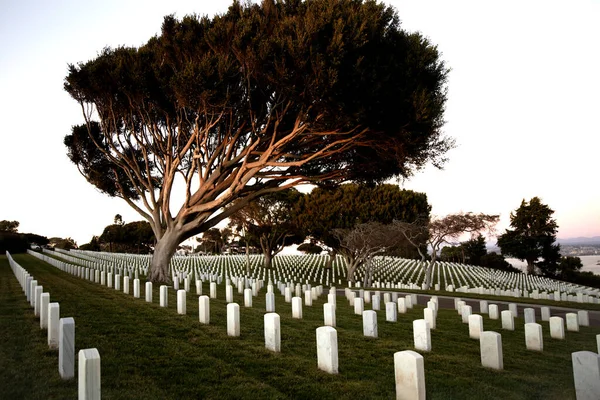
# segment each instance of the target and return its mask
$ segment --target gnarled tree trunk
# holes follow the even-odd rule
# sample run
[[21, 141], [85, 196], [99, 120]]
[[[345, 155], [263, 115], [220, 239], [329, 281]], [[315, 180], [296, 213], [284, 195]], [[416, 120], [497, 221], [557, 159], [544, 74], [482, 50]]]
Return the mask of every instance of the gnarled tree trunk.
[[157, 241], [152, 259], [148, 277], [149, 281], [156, 283], [171, 283], [171, 277], [169, 265], [172, 257], [175, 253], [181, 241], [179, 235], [175, 232], [167, 230], [160, 240]]

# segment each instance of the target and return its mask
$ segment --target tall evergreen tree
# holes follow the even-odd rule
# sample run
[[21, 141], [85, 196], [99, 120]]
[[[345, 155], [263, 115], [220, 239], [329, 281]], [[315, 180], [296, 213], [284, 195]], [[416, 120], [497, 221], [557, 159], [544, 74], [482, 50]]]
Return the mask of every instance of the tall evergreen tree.
[[527, 262], [527, 273], [532, 274], [536, 273], [535, 267], [539, 268], [541, 273], [547, 275], [553, 275], [557, 269], [560, 258], [560, 246], [555, 243], [558, 227], [556, 220], [552, 218], [554, 211], [547, 205], [542, 203], [538, 197], [534, 197], [528, 202], [523, 199], [521, 205], [510, 216], [510, 226], [514, 229], [507, 229], [505, 233], [498, 237], [498, 244], [503, 255], [516, 258]]

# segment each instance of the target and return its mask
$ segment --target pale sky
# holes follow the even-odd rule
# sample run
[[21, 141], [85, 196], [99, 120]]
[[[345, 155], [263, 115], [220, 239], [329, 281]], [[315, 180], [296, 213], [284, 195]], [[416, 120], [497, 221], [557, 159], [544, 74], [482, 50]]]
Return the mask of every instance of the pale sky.
[[[448, 153], [449, 161], [443, 171], [427, 168], [402, 184], [405, 188], [426, 192], [435, 215], [466, 211], [501, 214], [500, 232], [508, 226], [510, 212], [517, 208], [523, 198], [539, 197], [554, 210], [559, 229], [558, 237], [600, 236], [600, 185], [597, 178], [600, 155], [600, 1], [567, 0], [563, 1], [466, 1], [388, 0], [398, 10], [404, 29], [421, 32], [437, 44], [444, 60], [452, 70], [449, 76], [445, 132], [456, 139], [458, 147]], [[127, 223], [142, 218], [122, 200], [111, 198], [99, 192], [81, 176], [67, 157], [63, 139], [72, 126], [83, 122], [79, 107], [62, 88], [68, 64], [92, 59], [106, 46], [140, 46], [159, 31], [164, 15], [174, 13], [179, 17], [192, 13], [213, 15], [227, 10], [229, 0], [161, 1], [110, 0], [91, 2], [76, 0], [0, 0], [0, 220], [20, 220], [20, 232], [31, 232], [47, 236], [72, 237], [81, 245], [102, 232], [118, 212]]]

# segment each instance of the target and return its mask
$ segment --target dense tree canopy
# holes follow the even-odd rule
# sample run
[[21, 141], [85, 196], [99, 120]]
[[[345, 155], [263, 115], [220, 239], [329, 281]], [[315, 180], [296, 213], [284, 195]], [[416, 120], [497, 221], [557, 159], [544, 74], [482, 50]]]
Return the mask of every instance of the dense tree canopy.
[[[298, 205], [300, 209], [298, 213], [301, 226], [307, 234], [331, 249], [333, 255], [345, 251], [335, 233], [335, 229], [345, 229], [349, 230], [362, 223], [377, 222], [384, 224], [389, 224], [396, 220], [410, 222], [426, 223], [429, 217], [430, 207], [425, 194], [406, 190], [401, 190], [397, 185], [385, 184], [373, 186], [352, 184], [345, 184], [334, 189], [324, 188], [316, 188], [302, 199]], [[413, 257], [417, 251], [407, 243], [400, 254], [406, 257]], [[424, 245], [424, 236], [418, 242]], [[350, 257], [348, 261], [352, 263], [351, 254], [345, 254]]]
[[285, 246], [301, 243], [304, 239], [296, 213], [296, 206], [303, 196], [294, 187], [283, 191], [271, 193], [254, 200], [243, 207], [230, 217], [230, 226], [236, 227], [238, 231], [243, 231], [246, 243], [261, 248], [264, 258], [264, 268], [270, 268], [272, 257], [281, 252]]
[[542, 203], [538, 197], [533, 197], [528, 203], [523, 199], [520, 207], [510, 214], [510, 225], [513, 229], [507, 229], [505, 233], [498, 237], [498, 244], [503, 255], [514, 257], [527, 262], [527, 273], [534, 274], [536, 265], [545, 274], [550, 276], [556, 271], [560, 256], [560, 246], [555, 244], [558, 225], [551, 215], [555, 212], [547, 205]]
[[[161, 33], [139, 48], [106, 48], [94, 60], [70, 66], [64, 89], [81, 105], [86, 124], [74, 127], [64, 141], [70, 158], [89, 182], [108, 195], [120, 197], [149, 221], [158, 241], [150, 272], [151, 280], [169, 280], [168, 263], [179, 242], [210, 228], [237, 211], [235, 207], [225, 207], [237, 200], [237, 208], [267, 193], [306, 182], [337, 183], [349, 180], [379, 182], [394, 176], [407, 176], [430, 161], [440, 167], [453, 141], [442, 136], [447, 70], [435, 46], [420, 34], [402, 31], [397, 13], [390, 7], [373, 1], [349, 0], [266, 0], [260, 4], [234, 2], [226, 13], [213, 17], [165, 17]], [[172, 194], [178, 178], [183, 179], [185, 198], [181, 206], [172, 203]]]
[[0, 220], [0, 231], [7, 232], [16, 233], [18, 230], [18, 226], [21, 224], [17, 221], [2, 220], [1, 222]]

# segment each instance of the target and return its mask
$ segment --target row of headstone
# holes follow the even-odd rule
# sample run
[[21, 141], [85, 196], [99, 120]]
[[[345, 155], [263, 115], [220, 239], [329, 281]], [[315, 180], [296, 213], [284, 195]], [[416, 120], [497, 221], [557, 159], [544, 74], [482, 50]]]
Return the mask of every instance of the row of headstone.
[[[58, 351], [58, 371], [62, 379], [68, 380], [74, 378], [75, 352], [75, 323], [73, 318], [60, 318], [60, 303], [50, 303], [50, 294], [43, 291], [43, 287], [26, 270], [13, 260], [12, 256], [7, 252], [7, 257], [12, 270], [21, 286], [30, 304], [34, 309], [34, 315], [40, 318], [40, 329], [46, 329], [49, 349]], [[88, 400], [100, 400], [100, 356], [97, 349], [93, 348], [79, 350], [78, 377], [78, 398]]]

